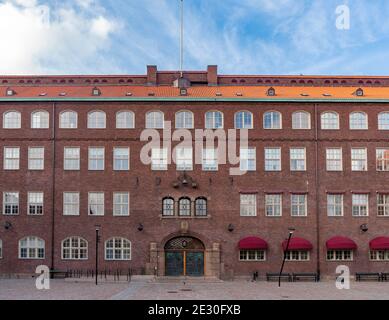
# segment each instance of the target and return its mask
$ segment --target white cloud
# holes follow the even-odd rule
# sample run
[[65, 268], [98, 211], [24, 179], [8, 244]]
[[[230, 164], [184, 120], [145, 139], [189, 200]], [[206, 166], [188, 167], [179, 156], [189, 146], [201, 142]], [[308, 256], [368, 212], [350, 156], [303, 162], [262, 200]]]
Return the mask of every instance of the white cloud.
[[110, 45], [109, 37], [116, 29], [118, 25], [100, 13], [101, 11], [91, 7], [77, 10], [69, 1], [65, 6], [51, 7], [47, 4], [41, 4], [33, 0], [15, 0], [0, 3], [0, 31], [3, 47], [0, 51], [0, 73], [7, 74], [78, 73], [96, 72], [101, 64], [99, 60], [103, 59], [102, 54]]

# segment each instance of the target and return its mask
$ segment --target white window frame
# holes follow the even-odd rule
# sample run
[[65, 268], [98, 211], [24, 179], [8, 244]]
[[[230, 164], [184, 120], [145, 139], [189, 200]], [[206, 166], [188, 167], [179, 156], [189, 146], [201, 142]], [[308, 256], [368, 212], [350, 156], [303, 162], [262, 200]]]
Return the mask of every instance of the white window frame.
[[[264, 113], [263, 118], [263, 128], [266, 130], [280, 130], [283, 128], [282, 121], [282, 114], [278, 111], [268, 111]], [[266, 119], [269, 115], [270, 117], [270, 126], [267, 126]], [[279, 117], [279, 122], [278, 124], [275, 120], [276, 115], [280, 116]]]
[[[311, 128], [311, 115], [309, 112], [305, 111], [297, 111], [292, 114], [292, 129], [295, 130], [310, 130]], [[308, 126], [306, 127], [303, 126], [304, 121], [305, 121], [302, 116], [303, 115], [307, 116]]]
[[[343, 171], [343, 149], [341, 148], [327, 148], [326, 151], [326, 170], [329, 172], [339, 172]], [[331, 155], [330, 151], [338, 151], [335, 153], [333, 152]], [[341, 157], [336, 157], [338, 155]], [[334, 165], [336, 163], [339, 165]]]
[[[15, 191], [4, 191], [3, 194], [3, 215], [8, 216], [16, 216], [20, 214], [20, 193]], [[7, 194], [16, 195], [17, 199], [17, 202], [7, 202], [6, 200]], [[11, 206], [11, 213], [6, 213], [6, 206]], [[17, 213], [12, 213], [14, 210], [14, 208], [17, 208]]]
[[[291, 200], [290, 204], [291, 208], [291, 216], [294, 217], [307, 217], [308, 213], [307, 206], [307, 194], [291, 194]], [[302, 197], [304, 197], [304, 202], [305, 203], [301, 204], [300, 199]], [[294, 214], [294, 207], [298, 208], [297, 209], [297, 214]], [[298, 202], [295, 201], [295, 199], [297, 196]]]
[[[113, 195], [113, 216], [119, 217], [128, 216], [130, 215], [130, 196], [129, 192], [114, 192]], [[123, 201], [124, 197], [127, 197], [127, 202]], [[120, 214], [116, 213], [120, 210]], [[120, 200], [117, 200], [119, 196]], [[127, 210], [122, 210], [125, 209]]]
[[213, 172], [218, 171], [219, 166], [218, 161], [218, 149], [216, 148], [203, 148], [202, 151], [202, 171]]
[[[17, 257], [21, 260], [44, 260], [45, 258], [45, 241], [42, 239], [38, 237], [33, 236], [29, 236], [23, 238], [19, 240], [18, 245], [19, 252]], [[22, 249], [26, 249], [27, 256], [26, 257], [22, 257]], [[22, 241], [26, 240], [26, 246], [22, 246]], [[39, 256], [40, 250], [43, 250], [43, 255]], [[43, 246], [41, 245], [43, 242]], [[35, 254], [30, 254], [33, 253]]]
[[[65, 261], [84, 261], [88, 260], [88, 241], [85, 239], [81, 237], [73, 236], [62, 240], [61, 245], [61, 259]], [[69, 250], [69, 256], [67, 259], [65, 256], [65, 250]], [[65, 247], [64, 245], [66, 241], [69, 241], [69, 247]], [[77, 245], [75, 247], [73, 244], [73, 240], [77, 241]], [[86, 243], [86, 247], [81, 246], [82, 242]], [[84, 254], [84, 257], [80, 257], [83, 256]]]
[[[293, 147], [291, 148], [290, 149], [290, 171], [295, 172], [303, 172], [307, 170], [306, 147]], [[300, 165], [297, 165], [304, 161], [303, 169], [300, 169]], [[300, 151], [303, 150], [303, 158], [301, 158], [301, 156]]]
[[[338, 113], [334, 111], [326, 111], [321, 114], [321, 129], [324, 130], [339, 130], [340, 128], [340, 118]], [[333, 118], [332, 118], [329, 116], [337, 116]]]
[[[342, 194], [329, 194], [331, 193], [327, 194], [327, 216], [330, 217], [343, 217], [344, 215], [344, 195]], [[341, 204], [338, 204], [335, 200], [338, 198], [336, 197], [341, 197]], [[341, 214], [337, 214], [335, 213], [339, 210], [336, 209], [340, 207], [338, 206], [341, 206]], [[330, 205], [333, 209], [334, 214], [330, 214]], [[333, 199], [335, 201], [329, 201]]]
[[[80, 161], [81, 151], [80, 147], [64, 147], [64, 170], [67, 171], [79, 171], [80, 169]], [[74, 151], [75, 150], [78, 152], [71, 152], [71, 154], [67, 154], [67, 151], [71, 151], [70, 150]], [[71, 163], [72, 165], [68, 165]]]
[[[146, 129], [164, 129], [164, 114], [162, 111], [154, 110], [155, 111], [150, 111], [146, 113]], [[158, 123], [161, 119], [158, 119], [156, 116], [157, 114], [161, 116], [162, 118], [162, 124]], [[154, 117], [150, 118], [152, 114], [153, 116]]]
[[[44, 170], [45, 162], [45, 148], [43, 147], [29, 147], [28, 150], [28, 170], [35, 171], [40, 171]], [[33, 150], [40, 150], [41, 152], [37, 155], [34, 154]], [[41, 165], [36, 165], [38, 163]]]
[[[242, 110], [235, 113], [234, 118], [234, 128], [239, 130], [246, 129], [253, 129], [254, 125], [253, 124], [253, 116], [252, 112], [246, 110]], [[248, 126], [246, 126], [245, 120], [245, 116], [248, 115], [250, 116], [250, 125]], [[237, 119], [237, 117], [241, 114], [243, 114], [241, 121], [242, 122], [238, 124]]]
[[[27, 195], [27, 215], [34, 216], [40, 216], [44, 215], [44, 192], [28, 192]], [[30, 207], [32, 206], [36, 209], [33, 210], [36, 212], [38, 211], [38, 207], [41, 207], [42, 213], [31, 213]], [[39, 200], [39, 201], [37, 200], [38, 198]]]
[[367, 148], [351, 148], [351, 171], [358, 172], [368, 171], [368, 169]]
[[[95, 217], [100, 217], [105, 215], [105, 194], [104, 192], [100, 192], [97, 191], [93, 192], [88, 192], [88, 215], [91, 216]], [[100, 198], [102, 195], [102, 202], [100, 202], [92, 203], [92, 196], [97, 196], [97, 194]], [[93, 207], [98, 210], [92, 214], [91, 213]]]
[[[223, 129], [224, 127], [224, 116], [223, 112], [215, 110], [212, 110], [205, 113], [205, 128], [211, 130]], [[218, 113], [221, 117], [221, 126], [219, 126], [217, 125], [216, 116]]]
[[369, 260], [373, 262], [376, 262], [389, 261], [389, 250], [370, 250], [369, 253]]
[[[89, 147], [88, 150], [88, 170], [91, 171], [104, 171], [105, 169], [105, 147]], [[93, 150], [103, 150], [102, 157], [102, 159], [100, 154], [96, 154], [93, 158], [92, 151]], [[102, 167], [98, 166], [98, 165], [102, 160]], [[94, 163], [97, 165], [93, 166], [92, 167], [92, 163]]]
[[[265, 209], [266, 217], [274, 218], [281, 217], [282, 217], [283, 213], [283, 195], [281, 194], [265, 194]], [[279, 214], [275, 214], [277, 210], [276, 210], [278, 206], [279, 210]], [[272, 213], [270, 215], [268, 209], [271, 209]], [[278, 201], [274, 201], [277, 200], [278, 198]]]
[[[63, 192], [63, 215], [66, 216], [79, 216], [80, 214], [80, 193], [78, 192], [74, 192], [70, 191], [68, 192]], [[70, 202], [66, 200], [66, 196], [68, 195], [72, 196], [72, 199], [76, 194], [77, 201], [72, 201]], [[66, 208], [70, 208], [68, 207], [72, 208], [72, 213], [67, 213], [66, 210], [67, 212]]]
[[[269, 148], [265, 148], [264, 152], [265, 162], [265, 172], [281, 172], [282, 170], [282, 149], [279, 147], [267, 147]], [[270, 154], [270, 151], [274, 151], [277, 150], [278, 152], [277, 154], [272, 152]], [[269, 163], [274, 164], [272, 165]], [[273, 165], [275, 164], [278, 166]]]
[[49, 129], [50, 125], [49, 126], [50, 120], [50, 113], [44, 110], [38, 110], [31, 113], [31, 129]]
[[[266, 250], [260, 249], [240, 249], [239, 252], [239, 261], [242, 262], [261, 262], [266, 261]], [[255, 259], [250, 259], [250, 253], [255, 255]], [[242, 258], [243, 254], [244, 252], [245, 258]]]
[[[121, 110], [116, 113], [116, 129], [135, 129], [135, 116], [134, 112], [126, 110]], [[121, 119], [120, 116], [124, 117], [124, 119]]]
[[389, 112], [382, 112], [378, 114], [378, 130], [382, 131], [386, 131], [389, 130]]
[[[106, 261], [131, 261], [132, 259], [132, 242], [128, 239], [121, 237], [114, 237], [107, 240], [106, 241], [104, 247], [104, 256]], [[108, 258], [108, 250], [112, 250], [112, 258]], [[116, 258], [115, 253], [118, 253], [116, 252], [120, 252], [120, 258]], [[116, 246], [116, 241], [117, 241], [120, 240], [120, 247]], [[113, 245], [112, 247], [108, 247], [108, 244], [111, 240]], [[124, 243], [130, 244], [128, 248], [124, 247]], [[124, 252], [127, 251], [129, 252]]]
[[[182, 110], [175, 113], [175, 128], [178, 129], [193, 129], [194, 127], [194, 113], [188, 110]], [[183, 119], [180, 119], [180, 117], [183, 117]]]
[[[116, 171], [129, 171], [130, 169], [130, 148], [128, 147], [114, 147], [113, 150], [113, 170]], [[125, 155], [121, 154], [119, 155], [115, 153], [119, 150], [125, 150], [126, 152], [126, 154]], [[120, 166], [117, 166], [117, 162], [121, 163], [120, 164]], [[123, 165], [124, 163], [124, 167]]]
[[[344, 249], [338, 250], [334, 250], [330, 249], [332, 250], [327, 250], [326, 255], [326, 260], [329, 261], [335, 261], [333, 262], [342, 261], [354, 261], [354, 250], [348, 250]], [[350, 258], [345, 259], [346, 253], [346, 251], [348, 255], [350, 252]], [[341, 257], [340, 259], [337, 259], [336, 255], [338, 254], [336, 253], [340, 253]], [[332, 257], [330, 259], [329, 255], [330, 251], [332, 253]]]
[[178, 147], [175, 149], [176, 153], [176, 170], [179, 171], [192, 171], [193, 169], [193, 148], [189, 147]]
[[[377, 195], [377, 216], [380, 217], [389, 217], [389, 194], [379, 193]], [[382, 197], [383, 202], [381, 204], [380, 201], [380, 197]], [[380, 211], [384, 212], [382, 213], [384, 214], [380, 214]]]
[[[3, 150], [4, 150], [3, 153], [3, 166], [4, 170], [11, 171], [20, 170], [20, 147], [9, 147], [5, 146]], [[6, 154], [9, 153], [6, 151], [11, 150], [12, 150], [12, 157], [10, 157]], [[12, 161], [12, 163], [17, 163], [17, 165], [8, 166], [11, 160]], [[18, 157], [17, 158], [14, 154], [17, 149], [17, 153]]]
[[241, 148], [240, 151], [240, 170], [243, 171], [256, 171], [256, 148], [252, 148], [248, 147], [250, 148]]
[[[368, 217], [369, 215], [369, 195], [367, 194], [352, 194], [352, 216], [355, 217]], [[363, 212], [363, 207], [366, 207], [366, 214], [362, 214]], [[366, 202], [362, 202], [363, 198], [365, 198]], [[357, 213], [356, 215], [354, 209], [355, 209], [356, 208]]]
[[[385, 172], [389, 171], [389, 148], [377, 148], [376, 151], [376, 171], [381, 172]], [[386, 160], [385, 155], [386, 153], [388, 156], [388, 158]], [[383, 153], [382, 155], [380, 154]], [[381, 167], [382, 169], [379, 168]]]
[[240, 216], [243, 217], [256, 217], [257, 215], [257, 194], [240, 194]]
[[[288, 250], [285, 254], [286, 261], [301, 262], [305, 262], [310, 261], [310, 251], [306, 250]], [[306, 256], [306, 260], [305, 258]]]
[[168, 169], [168, 148], [152, 148], [151, 153], [151, 167], [152, 171], [167, 171]]
[[[16, 129], [21, 129], [21, 113], [18, 111], [13, 110], [9, 110], [9, 111], [4, 112], [3, 117], [3, 129], [11, 129], [9, 130]], [[8, 118], [8, 114], [10, 116], [14, 116], [17, 118]]]
[[[350, 130], [368, 130], [368, 114], [362, 111], [356, 111], [351, 113], [350, 112], [349, 120]], [[360, 116], [363, 115], [363, 117]]]
[[[102, 129], [106, 129], [106, 114], [104, 111], [98, 110], [93, 110], [95, 111], [90, 111], [87, 116], [87, 128], [90, 129], [97, 129], [95, 130]], [[101, 119], [100, 117], [101, 115]]]
[[60, 129], [77, 129], [78, 127], [78, 114], [76, 111], [70, 110], [66, 110], [60, 113]]

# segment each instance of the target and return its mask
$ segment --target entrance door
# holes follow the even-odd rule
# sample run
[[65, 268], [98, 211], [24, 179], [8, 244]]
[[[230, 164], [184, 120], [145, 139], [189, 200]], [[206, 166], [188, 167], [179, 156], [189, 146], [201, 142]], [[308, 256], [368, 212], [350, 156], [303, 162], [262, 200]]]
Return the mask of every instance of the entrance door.
[[184, 272], [184, 265], [183, 252], [166, 252], [166, 257], [165, 255], [166, 263], [166, 275], [169, 276], [182, 276]]
[[204, 246], [200, 240], [190, 237], [181, 237], [170, 240], [165, 246], [165, 272], [166, 276], [190, 276], [195, 277], [204, 276]]

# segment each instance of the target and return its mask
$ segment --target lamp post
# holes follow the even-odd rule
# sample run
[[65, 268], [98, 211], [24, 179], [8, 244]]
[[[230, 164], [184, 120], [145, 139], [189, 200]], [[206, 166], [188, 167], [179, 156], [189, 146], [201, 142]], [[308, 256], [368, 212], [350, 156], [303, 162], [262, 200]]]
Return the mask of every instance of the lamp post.
[[98, 251], [99, 253], [98, 248], [100, 240], [99, 232], [101, 227], [100, 225], [96, 225], [95, 227], [96, 235], [96, 240], [95, 238], [96, 244], [96, 253], [95, 270], [95, 284], [98, 285]]
[[279, 287], [281, 287], [281, 280], [282, 274], [284, 267], [288, 250], [289, 249], [289, 245], [292, 237], [295, 230], [294, 228], [289, 228], [289, 235], [286, 247], [284, 251], [283, 263], [282, 264], [279, 276]]

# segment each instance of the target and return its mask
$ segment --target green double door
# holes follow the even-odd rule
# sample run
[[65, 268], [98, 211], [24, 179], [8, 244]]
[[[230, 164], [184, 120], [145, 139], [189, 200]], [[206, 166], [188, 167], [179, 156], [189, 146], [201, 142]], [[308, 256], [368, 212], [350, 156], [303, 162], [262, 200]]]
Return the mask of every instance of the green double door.
[[166, 276], [182, 276], [199, 277], [204, 276], [204, 252], [190, 251], [168, 251], [165, 253], [166, 271]]

